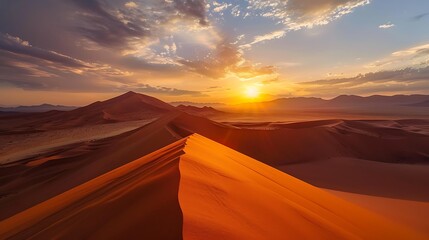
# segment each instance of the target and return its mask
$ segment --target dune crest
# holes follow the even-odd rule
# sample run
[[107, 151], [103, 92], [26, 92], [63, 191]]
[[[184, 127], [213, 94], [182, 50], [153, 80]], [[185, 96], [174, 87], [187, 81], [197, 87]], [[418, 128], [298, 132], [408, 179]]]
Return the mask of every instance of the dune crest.
[[181, 238], [188, 239], [339, 239], [424, 239], [419, 234], [389, 221], [279, 171], [231, 149], [197, 134], [187, 137], [72, 189], [0, 222], [0, 238], [20, 239], [30, 237], [38, 239], [60, 238], [64, 239], [81, 238], [128, 238], [145, 237], [161, 239]]

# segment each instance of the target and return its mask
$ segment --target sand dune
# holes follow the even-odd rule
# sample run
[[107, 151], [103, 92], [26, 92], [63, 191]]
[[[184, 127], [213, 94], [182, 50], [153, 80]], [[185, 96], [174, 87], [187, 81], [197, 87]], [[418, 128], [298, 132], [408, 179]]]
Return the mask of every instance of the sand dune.
[[129, 238], [138, 239], [146, 238], [153, 239], [180, 239], [182, 231], [182, 216], [178, 201], [179, 168], [177, 159], [180, 155], [181, 147], [184, 139], [168, 147], [154, 152], [138, 160], [118, 168], [104, 175], [66, 192], [10, 218], [0, 222], [0, 239], [25, 239], [29, 238], [36, 239], [125, 239]]
[[52, 111], [41, 113], [10, 115], [0, 117], [0, 134], [5, 134], [24, 133], [57, 129], [63, 129], [73, 127], [79, 127], [91, 125], [130, 121], [144, 120], [156, 118], [170, 112], [179, 111], [172, 106], [158, 99], [146, 95], [129, 92], [119, 96], [105, 101], [93, 103], [87, 106], [70, 111]]
[[[284, 124], [270, 130], [250, 129], [235, 127], [211, 121], [207, 119], [177, 112], [173, 112], [148, 125], [137, 130], [108, 139], [68, 146], [36, 157], [9, 164], [1, 167], [0, 188], [0, 219], [8, 217], [104, 173], [169, 144], [183, 137], [198, 133], [227, 146], [319, 187], [350, 192], [421, 201], [429, 201], [429, 194], [425, 187], [429, 184], [429, 165], [427, 165], [429, 153], [429, 138], [424, 131], [410, 131], [411, 122], [379, 122], [330, 120], [301, 123]], [[424, 129], [426, 125], [420, 122], [415, 128]]]
[[31, 157], [35, 155], [43, 155], [44, 152], [56, 149], [60, 150], [65, 148], [65, 146], [82, 142], [93, 141], [110, 137], [126, 132], [130, 131], [143, 126], [154, 120], [153, 118], [148, 120], [132, 121], [98, 125], [86, 126], [64, 129], [31, 133], [4, 135], [0, 138], [0, 164], [2, 164]]
[[[41, 156], [3, 165], [0, 166], [0, 220], [8, 217], [48, 199], [85, 182], [152, 152], [173, 142], [180, 138], [171, 135], [170, 131], [162, 127], [177, 115], [173, 114], [172, 116], [167, 116], [142, 128], [137, 129], [120, 135], [105, 139], [66, 146], [62, 149], [56, 149], [52, 152], [48, 152]], [[50, 161], [45, 161], [47, 157]]]
[[30, 237], [34, 239], [60, 238], [65, 239], [88, 238], [133, 238], [144, 237], [152, 238], [217, 239], [388, 239], [424, 239], [423, 235], [396, 224], [287, 175], [257, 161], [199, 135], [191, 136], [118, 168], [12, 217], [0, 222], [0, 237], [14, 239]]
[[[376, 161], [391, 162], [429, 162], [429, 156], [429, 134], [424, 132], [413, 132], [406, 129], [382, 126], [378, 126], [369, 121], [351, 121], [335, 120], [286, 124], [279, 128], [265, 131], [258, 129], [252, 129], [233, 127], [193, 116], [182, 114], [172, 121], [169, 125], [184, 135], [195, 132], [228, 146], [271, 165], [279, 165], [291, 163], [313, 161], [335, 157], [353, 157]], [[306, 151], [310, 145], [313, 151]]]
[[415, 201], [405, 200], [367, 195], [344, 192], [330, 190], [326, 190], [337, 196], [353, 203], [384, 216], [391, 220], [418, 230], [429, 236], [429, 223], [427, 219], [429, 215], [429, 202]]

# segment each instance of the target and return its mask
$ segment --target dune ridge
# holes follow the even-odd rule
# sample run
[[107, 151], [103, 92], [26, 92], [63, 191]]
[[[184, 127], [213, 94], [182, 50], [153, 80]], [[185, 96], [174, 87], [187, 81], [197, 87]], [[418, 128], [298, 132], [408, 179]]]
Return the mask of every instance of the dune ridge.
[[428, 125], [426, 121], [418, 122], [420, 131], [413, 132], [408, 129], [414, 121], [390, 121], [384, 122], [352, 121], [334, 120], [280, 125], [280, 129], [272, 130], [249, 129], [231, 126], [188, 114], [177, 112], [173, 112], [139, 129], [107, 139], [70, 146], [40, 156], [0, 166], [0, 220], [10, 216], [140, 157], [192, 134], [197, 133], [236, 150], [316, 186], [336, 190], [421, 201], [429, 199], [427, 190], [429, 168], [426, 164], [429, 154], [428, 136], [423, 127]]
[[231, 149], [197, 134], [193, 134], [189, 137], [178, 141], [136, 160], [124, 165], [7, 219], [0, 223], [0, 238], [19, 239], [29, 237], [35, 239], [58, 238], [66, 239], [79, 238], [131, 238], [140, 237], [178, 239], [282, 239], [286, 238], [303, 239], [405, 239], [424, 239], [423, 235], [399, 225], [338, 198]]

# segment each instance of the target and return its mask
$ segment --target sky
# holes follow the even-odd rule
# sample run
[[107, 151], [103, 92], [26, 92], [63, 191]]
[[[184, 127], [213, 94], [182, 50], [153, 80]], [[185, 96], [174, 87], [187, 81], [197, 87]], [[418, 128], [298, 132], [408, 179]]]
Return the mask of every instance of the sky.
[[134, 91], [154, 96], [166, 101], [216, 102], [231, 103], [266, 100], [284, 97], [310, 96], [328, 98], [344, 94], [362, 95], [429, 94], [429, 1], [425, 0], [228, 0], [224, 1], [182, 0], [0, 0], [0, 105], [28, 105], [49, 103], [78, 106], [112, 97], [128, 91]]

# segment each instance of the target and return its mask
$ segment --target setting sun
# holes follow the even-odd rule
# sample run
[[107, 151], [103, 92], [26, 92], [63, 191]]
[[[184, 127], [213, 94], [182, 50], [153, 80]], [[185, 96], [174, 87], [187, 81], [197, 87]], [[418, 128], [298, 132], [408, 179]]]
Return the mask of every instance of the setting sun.
[[259, 88], [255, 86], [248, 86], [245, 91], [245, 94], [247, 98], [255, 98], [259, 97], [260, 93]]

